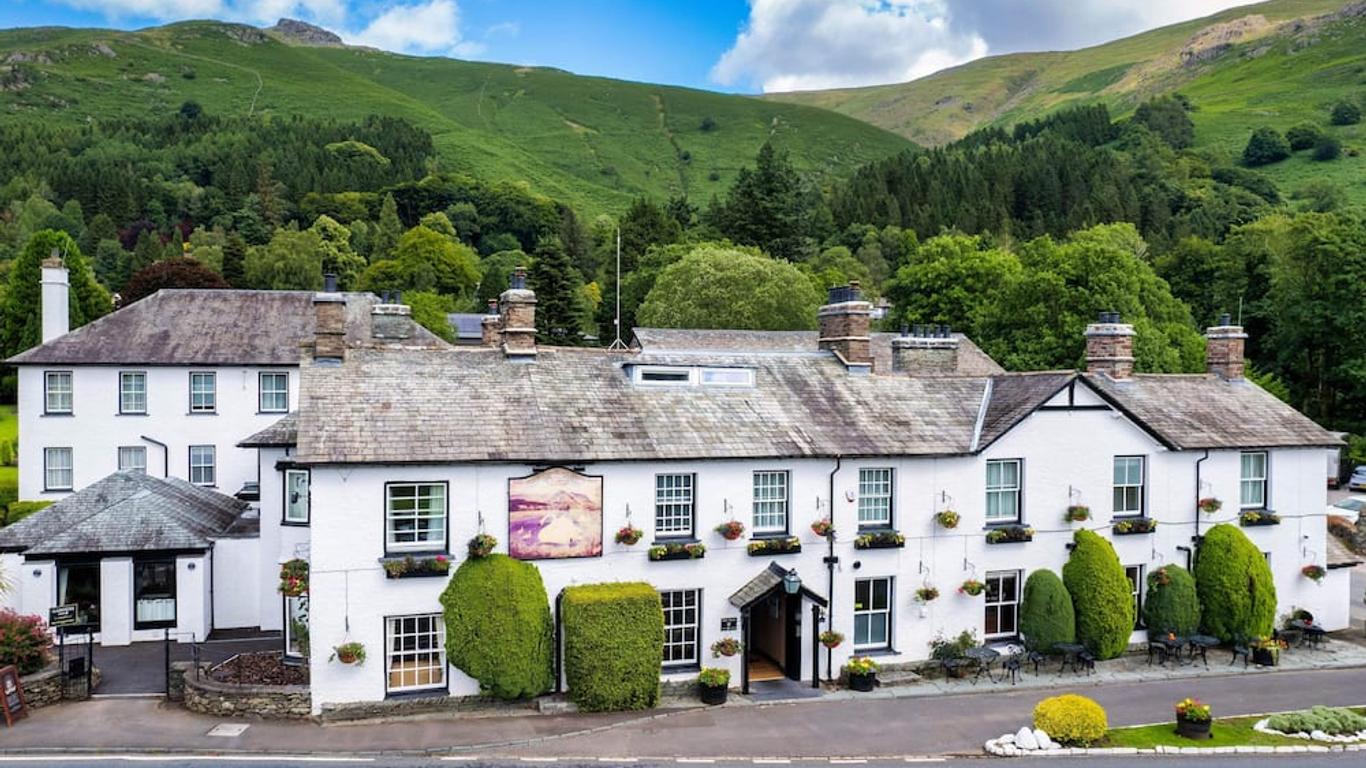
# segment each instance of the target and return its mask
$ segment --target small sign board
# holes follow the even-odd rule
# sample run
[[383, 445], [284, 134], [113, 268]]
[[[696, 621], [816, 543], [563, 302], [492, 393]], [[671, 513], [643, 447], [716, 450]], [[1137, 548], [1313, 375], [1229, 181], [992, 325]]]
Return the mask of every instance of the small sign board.
[[0, 669], [0, 708], [3, 712], [7, 726], [12, 727], [14, 721], [27, 716], [27, 708], [23, 690], [18, 671], [15, 666], [8, 666]]
[[721, 631], [737, 631], [738, 627], [738, 618], [732, 617], [728, 617], [726, 618], [722, 618], [720, 622], [720, 627]]
[[56, 628], [74, 626], [79, 624], [79, 613], [77, 605], [72, 604], [56, 606], [49, 609], [49, 626]]

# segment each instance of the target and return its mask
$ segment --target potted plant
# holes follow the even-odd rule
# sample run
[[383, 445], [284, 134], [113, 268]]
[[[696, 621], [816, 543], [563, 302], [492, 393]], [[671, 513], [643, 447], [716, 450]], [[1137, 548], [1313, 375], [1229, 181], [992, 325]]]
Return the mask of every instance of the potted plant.
[[1177, 725], [1177, 734], [1185, 738], [1203, 740], [1212, 738], [1211, 727], [1212, 713], [1210, 705], [1191, 698], [1186, 698], [1175, 705], [1175, 709]]
[[700, 673], [698, 679], [701, 701], [708, 705], [720, 705], [725, 703], [727, 696], [730, 674], [729, 670], [718, 668], [703, 668]]
[[869, 692], [873, 690], [876, 685], [876, 675], [879, 667], [874, 660], [868, 657], [853, 657], [844, 665], [843, 670], [847, 676], [849, 688], [856, 691]]
[[905, 537], [901, 533], [891, 530], [878, 530], [860, 533], [855, 539], [854, 543], [856, 549], [864, 550], [871, 549], [898, 548], [905, 547]]
[[643, 531], [628, 524], [616, 532], [615, 537], [616, 543], [628, 546], [632, 546], [639, 542], [643, 535]]
[[731, 657], [740, 652], [742, 645], [738, 640], [732, 637], [725, 637], [714, 642], [710, 648], [714, 658], [725, 657]]
[[953, 529], [957, 527], [960, 521], [960, 515], [955, 511], [951, 509], [947, 509], [937, 513], [935, 516], [936, 522], [942, 527], [946, 529]]
[[1326, 570], [1322, 566], [1315, 564], [1309, 564], [1300, 569], [1303, 576], [1320, 584], [1326, 575]]
[[740, 522], [736, 520], [730, 520], [716, 526], [714, 530], [726, 539], [732, 541], [739, 539], [744, 534], [745, 526]]
[[305, 560], [297, 558], [285, 562], [281, 565], [279, 574], [280, 582], [278, 589], [280, 593], [287, 597], [300, 597], [308, 592], [309, 582], [309, 563]]
[[1218, 512], [1222, 507], [1222, 502], [1218, 498], [1210, 497], [1199, 499], [1198, 504], [1199, 510], [1206, 514], [1213, 514]]
[[923, 603], [928, 603], [938, 598], [940, 592], [934, 587], [929, 585], [919, 588], [915, 591], [916, 601]]
[[1284, 646], [1283, 641], [1269, 637], [1255, 639], [1250, 645], [1253, 663], [1263, 666], [1278, 666], [1279, 652]]
[[335, 660], [347, 665], [362, 665], [366, 658], [366, 653], [363, 644], [352, 641], [334, 647], [332, 655], [329, 660]]
[[818, 536], [823, 537], [827, 537], [833, 534], [835, 530], [832, 521], [828, 518], [821, 518], [811, 524], [811, 530]]
[[820, 643], [825, 647], [832, 650], [838, 647], [843, 642], [844, 637], [841, 633], [830, 630], [827, 630], [820, 633], [819, 638]]
[[1091, 514], [1088, 506], [1082, 505], [1071, 505], [1067, 507], [1065, 514], [1065, 521], [1070, 522], [1083, 522], [1090, 519]]
[[471, 558], [480, 558], [488, 556], [493, 551], [497, 544], [497, 539], [489, 534], [483, 533], [479, 533], [470, 539], [468, 543], [468, 553]]
[[962, 594], [973, 596], [977, 596], [983, 593], [985, 589], [985, 583], [974, 579], [968, 579], [962, 583], [958, 591]]

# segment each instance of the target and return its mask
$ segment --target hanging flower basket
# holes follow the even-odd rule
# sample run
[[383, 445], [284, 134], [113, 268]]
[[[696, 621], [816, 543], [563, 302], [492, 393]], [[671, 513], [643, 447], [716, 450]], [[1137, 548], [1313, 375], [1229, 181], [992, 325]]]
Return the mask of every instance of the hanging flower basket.
[[741, 651], [743, 645], [736, 638], [730, 637], [725, 637], [713, 643], [711, 647], [711, 651], [714, 657], [733, 657]]
[[329, 660], [332, 661], [338, 661], [343, 664], [350, 665], [362, 665], [366, 658], [366, 653], [363, 644], [354, 641], [339, 645], [334, 647], [333, 652]]
[[835, 649], [844, 641], [844, 637], [841, 633], [829, 630], [820, 633], [819, 638], [820, 643], [828, 649]]
[[942, 528], [949, 529], [953, 529], [957, 527], [960, 521], [960, 515], [955, 510], [947, 509], [937, 513], [935, 516], [936, 521]]
[[1214, 514], [1221, 510], [1222, 506], [1222, 501], [1217, 498], [1211, 497], [1208, 497], [1198, 500], [1198, 507], [1200, 511], [1206, 514]]
[[745, 528], [744, 524], [736, 520], [730, 520], [716, 526], [714, 530], [727, 540], [733, 541], [738, 539], [744, 534]]
[[281, 566], [279, 575], [280, 581], [278, 592], [287, 597], [299, 597], [308, 593], [309, 587], [309, 563], [305, 560], [296, 558], [285, 562]]
[[628, 525], [616, 531], [615, 539], [616, 543], [628, 546], [632, 546], [639, 542], [643, 535], [643, 531]]
[[926, 603], [931, 602], [938, 598], [939, 594], [938, 589], [932, 586], [926, 586], [916, 590], [915, 594], [917, 602]]
[[981, 595], [985, 589], [985, 584], [974, 579], [970, 579], [963, 582], [958, 591], [962, 594], [973, 596]]
[[492, 553], [497, 544], [497, 538], [485, 533], [480, 533], [471, 538], [468, 543], [468, 552], [470, 557], [475, 558], [480, 558], [485, 557]]
[[1153, 575], [1153, 579], [1158, 586], [1168, 586], [1171, 582], [1171, 577], [1165, 565], [1156, 570]]
[[1090, 507], [1083, 505], [1071, 505], [1067, 507], [1065, 514], [1065, 520], [1069, 522], [1083, 522], [1089, 520], [1091, 516]]
[[832, 535], [835, 530], [833, 524], [829, 518], [823, 518], [816, 521], [811, 524], [811, 529], [817, 536], [824, 537]]
[[1326, 575], [1326, 570], [1321, 565], [1314, 564], [1304, 566], [1301, 570], [1302, 576], [1320, 584]]

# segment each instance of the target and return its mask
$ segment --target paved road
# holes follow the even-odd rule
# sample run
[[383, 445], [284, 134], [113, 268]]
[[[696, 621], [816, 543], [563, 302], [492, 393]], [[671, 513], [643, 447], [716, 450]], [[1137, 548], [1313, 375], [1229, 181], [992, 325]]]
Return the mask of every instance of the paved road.
[[[604, 763], [596, 761], [542, 763], [519, 761], [481, 761], [452, 763], [435, 758], [394, 759], [360, 758], [349, 760], [307, 759], [242, 759], [229, 756], [187, 759], [150, 755], [133, 756], [93, 756], [88, 760], [10, 761], [5, 764], [38, 768], [88, 768], [93, 764], [151, 764], [168, 768], [202, 768], [206, 763], [257, 768], [309, 768], [320, 765], [351, 766], [374, 766], [378, 768], [434, 767], [458, 765], [470, 768], [521, 768], [550, 765], [560, 768], [602, 768]], [[1211, 756], [1066, 759], [1017, 759], [1005, 762], [987, 762], [986, 758], [927, 759], [924, 764], [967, 767], [997, 765], [1013, 768], [1052, 768], [1088, 765], [1096, 765], [1102, 768], [1250, 768], [1342, 768], [1361, 764], [1361, 752], [1316, 755], [1267, 757], [1249, 756]], [[907, 768], [918, 763], [897, 760], [860, 763], [817, 761], [802, 761], [790, 763], [795, 768], [819, 768], [854, 765], [858, 768]], [[770, 768], [773, 764], [744, 760], [703, 764], [705, 768]], [[607, 765], [638, 766], [642, 768], [675, 768], [680, 765], [694, 768], [700, 764], [662, 761], [632, 764], [611, 763]]]

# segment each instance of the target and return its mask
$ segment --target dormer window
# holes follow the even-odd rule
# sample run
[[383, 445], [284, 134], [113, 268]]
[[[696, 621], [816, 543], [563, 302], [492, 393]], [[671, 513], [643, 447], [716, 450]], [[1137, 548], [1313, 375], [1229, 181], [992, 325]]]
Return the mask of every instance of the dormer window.
[[652, 386], [691, 386], [694, 380], [693, 378], [694, 370], [689, 368], [654, 366], [639, 366], [634, 369], [635, 373], [635, 383], [639, 385]]
[[681, 387], [701, 386], [708, 387], [754, 387], [754, 370], [745, 368], [695, 367], [669, 366], [633, 366], [633, 383], [642, 386]]
[[725, 386], [750, 387], [754, 385], [754, 373], [753, 369], [735, 368], [702, 368], [701, 373], [701, 383], [705, 386]]

